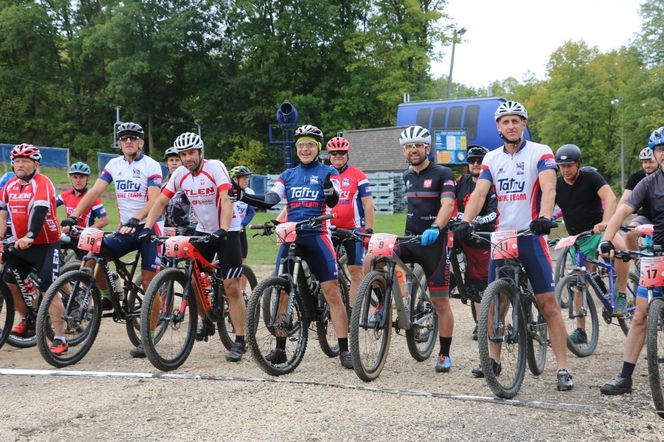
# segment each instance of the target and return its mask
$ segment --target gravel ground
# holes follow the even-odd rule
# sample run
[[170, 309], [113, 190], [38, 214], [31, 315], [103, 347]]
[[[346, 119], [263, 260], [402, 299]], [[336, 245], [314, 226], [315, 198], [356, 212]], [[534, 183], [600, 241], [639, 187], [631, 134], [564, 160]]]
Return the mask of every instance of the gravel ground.
[[[131, 359], [124, 325], [104, 318], [100, 333], [90, 353], [81, 362], [65, 371], [85, 371], [89, 376], [0, 375], [0, 397], [6, 405], [0, 419], [0, 440], [161, 440], [165, 439], [222, 440], [359, 440], [397, 438], [401, 440], [473, 440], [482, 439], [547, 440], [664, 439], [664, 421], [653, 412], [645, 360], [640, 360], [635, 372], [633, 394], [620, 397], [604, 397], [598, 387], [617, 372], [621, 365], [624, 336], [617, 326], [602, 325], [598, 349], [592, 357], [581, 359], [569, 355], [576, 388], [570, 392], [557, 392], [555, 386], [555, 361], [550, 351], [544, 375], [535, 377], [528, 373], [516, 401], [494, 400], [484, 380], [470, 377], [470, 370], [479, 363], [476, 343], [469, 338], [473, 326], [469, 308], [454, 299], [455, 335], [452, 351], [453, 368], [450, 373], [438, 374], [433, 371], [433, 359], [419, 364], [410, 357], [404, 336], [394, 336], [386, 365], [380, 377], [372, 383], [363, 383], [352, 370], [341, 369], [338, 359], [326, 358], [311, 337], [303, 362], [293, 374], [273, 379], [261, 371], [248, 354], [235, 365], [224, 360], [225, 350], [216, 336], [205, 342], [196, 344], [187, 362], [174, 373], [200, 379], [139, 378], [131, 373], [160, 373], [145, 359]], [[0, 369], [52, 369], [41, 358], [36, 348], [19, 350], [5, 345], [0, 351]], [[123, 377], [91, 376], [94, 371], [128, 373]]]

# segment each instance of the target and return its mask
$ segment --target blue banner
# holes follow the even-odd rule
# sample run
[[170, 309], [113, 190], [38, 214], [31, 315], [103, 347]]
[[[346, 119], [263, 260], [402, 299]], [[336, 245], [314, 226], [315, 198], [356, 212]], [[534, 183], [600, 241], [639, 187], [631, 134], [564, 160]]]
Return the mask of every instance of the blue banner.
[[[38, 146], [42, 156], [41, 165], [46, 167], [65, 168], [69, 168], [69, 149], [65, 148], [51, 147], [46, 147]], [[12, 162], [10, 157], [11, 151], [15, 145], [9, 144], [0, 144], [0, 162], [8, 163]]]

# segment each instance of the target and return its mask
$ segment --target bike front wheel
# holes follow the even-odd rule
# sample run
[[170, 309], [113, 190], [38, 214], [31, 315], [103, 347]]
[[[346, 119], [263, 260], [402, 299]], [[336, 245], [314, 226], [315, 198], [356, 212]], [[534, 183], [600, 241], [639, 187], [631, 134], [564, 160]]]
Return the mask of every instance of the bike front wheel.
[[353, 361], [353, 369], [361, 380], [368, 382], [374, 380], [379, 376], [385, 364], [390, 345], [392, 324], [391, 313], [391, 300], [388, 296], [387, 282], [383, 273], [378, 271], [370, 271], [363, 279], [358, 289], [351, 316], [349, 336], [349, 346]]
[[664, 419], [664, 394], [662, 380], [664, 376], [664, 299], [655, 299], [650, 303], [648, 314], [646, 339], [649, 382], [656, 413]]
[[191, 289], [191, 283], [187, 280], [185, 272], [176, 268], [168, 268], [160, 272], [151, 282], [147, 290], [142, 307], [140, 319], [141, 338], [146, 355], [152, 364], [158, 369], [164, 371], [175, 370], [185, 362], [191, 352], [195, 339], [197, 320], [196, 300]]
[[[491, 283], [484, 292], [482, 300], [478, 325], [478, 343], [481, 366], [486, 380], [493, 393], [498, 397], [509, 399], [515, 397], [521, 386], [525, 374], [526, 356], [526, 344], [527, 336], [523, 312], [518, 301], [515, 287], [506, 280], [499, 279]], [[494, 372], [494, 360], [500, 364], [501, 372]]]
[[8, 339], [14, 319], [14, 313], [15, 315], [13, 298], [9, 290], [5, 284], [0, 284], [0, 348]]
[[562, 318], [567, 332], [567, 348], [578, 357], [586, 357], [592, 355], [597, 346], [600, 333], [597, 308], [585, 280], [576, 275], [569, 275], [560, 280], [555, 290], [558, 303], [561, 307]]
[[421, 362], [427, 360], [430, 356], [436, 344], [438, 333], [438, 318], [434, 307], [429, 295], [428, 289], [424, 292], [421, 287], [427, 287], [427, 282], [426, 277], [422, 268], [418, 266], [414, 269], [415, 280], [409, 283], [410, 289], [410, 328], [406, 330], [406, 338], [410, 354], [416, 360]]
[[[101, 321], [101, 298], [90, 272], [78, 270], [73, 270], [63, 274], [50, 286], [43, 299], [37, 315], [36, 340], [39, 351], [45, 361], [55, 367], [60, 368], [74, 364], [81, 360], [88, 352], [96, 339]], [[65, 337], [69, 349], [59, 354], [58, 348], [52, 348], [56, 335]]]
[[[273, 276], [264, 280], [256, 286], [248, 302], [246, 328], [248, 344], [254, 359], [262, 370], [271, 375], [278, 376], [292, 372], [298, 367], [304, 356], [308, 341], [308, 330], [309, 322], [304, 313], [303, 304], [297, 292], [290, 303], [291, 285], [283, 278]], [[284, 348], [277, 347], [278, 341], [283, 344]]]

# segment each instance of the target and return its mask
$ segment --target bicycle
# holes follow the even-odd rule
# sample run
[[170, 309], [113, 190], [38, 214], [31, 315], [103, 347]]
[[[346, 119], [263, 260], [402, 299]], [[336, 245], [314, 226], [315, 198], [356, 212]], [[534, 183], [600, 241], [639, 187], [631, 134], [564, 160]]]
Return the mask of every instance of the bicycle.
[[[404, 264], [394, 252], [396, 244], [419, 243], [421, 236], [400, 236], [384, 233], [373, 234], [370, 240], [368, 250], [374, 257], [371, 264], [371, 270], [364, 276], [357, 293], [351, 316], [349, 338], [349, 343], [354, 369], [359, 378], [366, 382], [376, 379], [380, 374], [387, 360], [393, 327], [397, 333], [404, 329], [409, 352], [414, 359], [421, 362], [429, 358], [434, 348], [438, 333], [438, 318], [428, 292], [426, 278], [422, 268]], [[402, 293], [397, 274], [397, 268], [405, 274], [406, 294]], [[396, 306], [397, 319], [392, 321], [392, 302]]]
[[[102, 317], [112, 317], [114, 322], [124, 322], [129, 340], [135, 346], [141, 345], [139, 321], [144, 292], [140, 284], [133, 281], [139, 263], [140, 251], [137, 251], [131, 261], [125, 262], [118, 257], [109, 258], [105, 256], [103, 242], [104, 237], [116, 235], [116, 232], [107, 232], [90, 227], [82, 230], [73, 227], [73, 235], [79, 234], [78, 248], [89, 253], [83, 259], [79, 268], [62, 273], [48, 289], [40, 306], [37, 316], [36, 339], [41, 356], [51, 365], [60, 368], [77, 363], [86, 355], [92, 346], [98, 333]], [[53, 353], [50, 349], [54, 339], [54, 325], [65, 325], [65, 336], [70, 349], [60, 355]], [[102, 301], [95, 276], [101, 274], [110, 290], [112, 308], [111, 312], [102, 314]], [[90, 260], [93, 264], [92, 268], [85, 266]], [[115, 272], [111, 268], [111, 262], [115, 267]]]
[[[309, 265], [299, 252], [295, 242], [299, 233], [313, 230], [327, 220], [332, 219], [334, 215], [323, 215], [298, 222], [286, 222], [275, 226], [269, 222], [263, 225], [250, 225], [249, 229], [262, 229], [265, 236], [276, 233], [278, 241], [288, 247], [287, 254], [280, 260], [277, 276], [273, 275], [260, 282], [252, 293], [247, 308], [247, 339], [254, 359], [263, 371], [271, 375], [278, 376], [292, 372], [300, 365], [307, 347], [309, 327], [311, 323], [316, 323], [316, 332], [321, 350], [329, 357], [338, 356], [339, 352], [335, 333], [331, 323], [330, 309], [326, 301], [319, 282], [311, 271]], [[283, 361], [274, 359], [270, 355], [275, 347], [277, 338], [286, 338], [285, 356]], [[348, 294], [342, 285], [342, 300], [347, 303]]]
[[[496, 278], [485, 290], [482, 299], [478, 324], [478, 341], [481, 367], [489, 387], [496, 396], [508, 399], [513, 398], [518, 392], [525, 376], [526, 362], [531, 372], [537, 376], [544, 371], [549, 344], [547, 325], [528, 281], [524, 267], [519, 258], [517, 243], [518, 237], [532, 235], [530, 229], [493, 232], [494, 233], [476, 232], [472, 234], [479, 238], [490, 238], [493, 260], [504, 260], [504, 265], [496, 269]], [[494, 372], [493, 360], [489, 352], [489, 343], [501, 344], [501, 370], [498, 374]], [[509, 361], [508, 356], [513, 356], [514, 361]]]
[[[571, 273], [560, 280], [556, 286], [555, 291], [557, 300], [563, 311], [563, 320], [568, 331], [567, 346], [572, 353], [579, 357], [586, 357], [591, 355], [597, 347], [600, 332], [598, 318], [597, 306], [593, 299], [593, 294], [602, 307], [602, 317], [607, 324], [612, 324], [616, 303], [616, 274], [613, 260], [591, 259], [581, 252], [579, 245], [580, 241], [593, 235], [593, 231], [589, 230], [561, 239], [555, 247], [557, 250], [574, 249], [574, 264], [571, 268]], [[625, 314], [617, 319], [619, 325], [626, 336], [635, 310], [636, 289], [638, 284], [638, 279], [634, 274], [630, 274], [627, 290], [627, 308]], [[596, 269], [592, 272], [587, 270], [586, 264], [592, 264]], [[586, 324], [590, 320], [590, 327]]]

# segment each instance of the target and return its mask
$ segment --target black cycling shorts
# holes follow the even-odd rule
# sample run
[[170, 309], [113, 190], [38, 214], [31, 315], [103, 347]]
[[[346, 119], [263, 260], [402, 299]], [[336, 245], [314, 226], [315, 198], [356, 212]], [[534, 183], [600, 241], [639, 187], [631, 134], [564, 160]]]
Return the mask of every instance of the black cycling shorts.
[[[230, 279], [239, 278], [242, 274], [242, 261], [240, 240], [240, 236], [238, 231], [227, 232], [226, 238], [218, 242], [200, 243], [194, 244], [195, 246], [208, 261], [212, 262], [216, 253], [218, 256], [222, 279]], [[197, 231], [194, 236], [205, 236], [209, 234]]]
[[396, 253], [404, 263], [415, 263], [420, 264], [424, 271], [427, 279], [427, 283], [431, 297], [449, 297], [449, 266], [447, 262], [446, 248], [447, 244], [447, 230], [443, 230], [438, 237], [434, 244], [427, 246], [412, 243], [402, 244], [398, 244], [395, 248]]
[[33, 271], [35, 271], [40, 281], [39, 287], [42, 292], [45, 292], [59, 275], [60, 255], [60, 242], [49, 244], [33, 245], [27, 249], [22, 250], [14, 249], [10, 252], [4, 251], [3, 258], [6, 268], [3, 273], [3, 280], [8, 283], [16, 283], [13, 273], [10, 269], [16, 269], [23, 280]]

